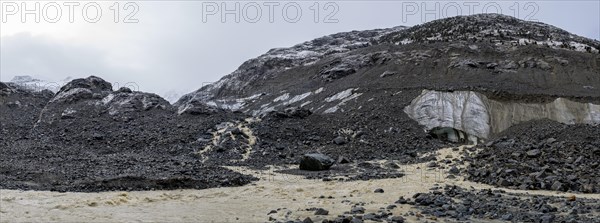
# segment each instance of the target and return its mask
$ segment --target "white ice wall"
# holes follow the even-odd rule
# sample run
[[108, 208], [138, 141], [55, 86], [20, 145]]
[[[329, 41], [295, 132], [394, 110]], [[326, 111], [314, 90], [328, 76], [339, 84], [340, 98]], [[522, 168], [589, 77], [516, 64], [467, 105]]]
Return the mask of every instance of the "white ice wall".
[[481, 138], [487, 138], [492, 134], [498, 133], [516, 124], [527, 121], [545, 118], [567, 124], [583, 123], [590, 124], [600, 124], [600, 105], [575, 102], [563, 98], [559, 98], [552, 102], [544, 104], [502, 102], [490, 100], [482, 94], [470, 91], [441, 92], [437, 91], [424, 90], [421, 95], [414, 99], [404, 110], [408, 115], [429, 130], [436, 127], [451, 127]]

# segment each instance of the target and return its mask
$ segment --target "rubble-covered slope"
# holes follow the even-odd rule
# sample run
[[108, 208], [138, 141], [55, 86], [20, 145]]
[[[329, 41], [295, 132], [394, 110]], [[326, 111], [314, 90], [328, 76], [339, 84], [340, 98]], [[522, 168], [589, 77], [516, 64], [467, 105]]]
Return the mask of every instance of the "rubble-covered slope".
[[557, 27], [539, 22], [521, 20], [513, 17], [500, 14], [478, 14], [470, 16], [459, 16], [446, 18], [423, 24], [414, 26], [402, 31], [392, 32], [380, 38], [380, 42], [385, 42], [397, 44], [402, 44], [419, 43], [423, 44], [437, 42], [450, 42], [465, 41], [474, 43], [481, 42], [488, 42], [501, 47], [510, 48], [514, 46], [533, 45], [539, 45], [550, 48], [557, 49], [565, 49], [583, 52], [598, 53], [600, 50], [600, 42], [598, 41], [575, 35]]
[[0, 143], [5, 143], [25, 137], [37, 120], [40, 112], [47, 102], [53, 97], [53, 93], [49, 91], [32, 91], [22, 88], [18, 85], [8, 84], [0, 82], [0, 130], [2, 134], [0, 134]]
[[[458, 39], [449, 41], [415, 42], [397, 45], [392, 43], [382, 42], [358, 49], [326, 56], [312, 63], [283, 69], [263, 79], [262, 73], [243, 73], [254, 77], [254, 81], [246, 82], [244, 91], [233, 91], [213, 85], [220, 90], [219, 96], [204, 98], [195, 96], [204, 95], [208, 88], [201, 89], [184, 97], [175, 104], [181, 110], [193, 108], [194, 103], [244, 112], [250, 115], [259, 116], [293, 107], [298, 107], [330, 119], [339, 119], [375, 113], [392, 115], [401, 120], [419, 120], [401, 110], [417, 100], [422, 90], [433, 90], [441, 92], [469, 91], [486, 98], [486, 102], [495, 102], [486, 106], [488, 117], [473, 115], [482, 123], [490, 123], [487, 127], [467, 123], [453, 117], [447, 120], [452, 126], [441, 125], [437, 126], [421, 123], [424, 127], [419, 129], [430, 130], [437, 127], [452, 127], [483, 139], [521, 122], [549, 117], [565, 123], [598, 123], [597, 116], [600, 103], [600, 54], [593, 52], [583, 52], [572, 49], [555, 48], [539, 45], [502, 44], [484, 41], [469, 41]], [[421, 114], [421, 119], [439, 120], [443, 112]], [[440, 98], [442, 102], [458, 108], [462, 102]], [[346, 125], [352, 125], [354, 120], [348, 119]], [[461, 114], [462, 110], [445, 112]], [[494, 18], [482, 17], [484, 21]], [[199, 100], [187, 100], [191, 97]], [[578, 104], [582, 106], [565, 106]], [[479, 132], [478, 127], [484, 128]], [[461, 127], [475, 127], [467, 129]]]
[[479, 153], [466, 157], [470, 164], [466, 169], [468, 179], [493, 185], [521, 189], [536, 189], [562, 191], [574, 191], [586, 193], [600, 193], [600, 172], [596, 170], [600, 167], [600, 127], [596, 126], [578, 124], [574, 125], [567, 125], [546, 120], [524, 123], [512, 127], [505, 132], [484, 145], [480, 145], [477, 149], [482, 149]]
[[[182, 106], [198, 101], [225, 108], [231, 108], [235, 110], [260, 96], [264, 92], [259, 92], [255, 94], [249, 94], [256, 91], [255, 85], [259, 82], [267, 82], [266, 87], [270, 87], [270, 82], [278, 82], [276, 77], [280, 73], [289, 69], [313, 64], [318, 61], [330, 55], [336, 55], [345, 53], [353, 50], [367, 47], [373, 45], [381, 36], [395, 31], [405, 29], [401, 26], [393, 28], [362, 31], [356, 31], [334, 34], [309, 41], [287, 48], [276, 48], [256, 58], [251, 59], [243, 63], [237, 70], [214, 83], [203, 87], [196, 91], [183, 96], [175, 105]], [[241, 97], [243, 94], [248, 96]]]
[[[598, 101], [600, 58], [598, 51], [600, 42], [574, 35], [555, 27], [541, 23], [525, 21], [503, 15], [481, 14], [470, 16], [461, 16], [438, 20], [409, 28], [398, 28], [337, 34], [324, 37], [288, 48], [275, 49], [245, 63], [237, 70], [215, 83], [204, 87], [181, 98], [175, 105], [182, 107], [194, 101], [201, 101], [213, 106], [245, 111], [260, 112], [262, 108], [309, 105], [322, 113], [332, 107], [327, 105], [332, 100], [321, 100], [347, 90], [360, 94], [364, 91], [421, 88], [444, 90], [475, 90], [487, 95], [516, 100], [542, 98], [536, 100], [552, 100], [560, 96]], [[558, 44], [557, 40], [568, 45]], [[319, 52], [313, 55], [306, 52]]]
[[[335, 156], [350, 156], [354, 159], [363, 160], [385, 158], [407, 161], [424, 161], [410, 158], [411, 154], [432, 150], [441, 139], [462, 143], [486, 141], [502, 134], [513, 126], [543, 119], [549, 119], [571, 125], [584, 126], [575, 130], [598, 128], [600, 109], [600, 42], [575, 35], [546, 24], [521, 20], [503, 15], [484, 14], [443, 19], [410, 28], [381, 31], [368, 45], [315, 57], [305, 64], [303, 57], [288, 57], [287, 63], [274, 63], [275, 60], [250, 60], [233, 73], [214, 84], [204, 87], [181, 98], [175, 105], [182, 111], [193, 108], [195, 104], [227, 109], [263, 118], [260, 122], [247, 123], [257, 140], [253, 148], [254, 155], [247, 161], [292, 163], [302, 153], [318, 151]], [[287, 110], [307, 110], [313, 114], [304, 117], [273, 118], [273, 114], [278, 114]], [[268, 52], [258, 58], [273, 58], [280, 51], [302, 56], [303, 52], [296, 46]], [[429, 91], [431, 101], [422, 100]], [[349, 32], [335, 36], [353, 36]], [[356, 139], [353, 135], [358, 132], [362, 135]], [[583, 151], [573, 150], [573, 156]], [[248, 69], [249, 64], [259, 70]], [[530, 187], [530, 189], [544, 189], [544, 187]], [[244, 81], [240, 84], [230, 78]], [[589, 130], [577, 134], [590, 134]], [[465, 97], [455, 96], [465, 92]], [[470, 141], [467, 136], [476, 136]], [[572, 146], [582, 143], [574, 142]]]
[[[198, 149], [197, 138], [219, 123], [239, 117], [232, 113], [208, 109], [201, 115], [177, 114], [168, 102], [154, 94], [131, 91], [125, 87], [113, 92], [111, 84], [97, 77], [90, 77], [85, 79], [76, 79], [63, 86], [56, 95], [48, 97], [36, 95], [32, 92], [24, 93], [14, 92], [0, 96], [1, 100], [6, 102], [1, 104], [3, 122], [2, 131], [13, 133], [9, 139], [0, 141], [0, 188], [71, 191], [136, 190], [190, 188], [202, 188], [243, 185], [255, 179], [215, 165], [204, 164], [195, 156]], [[14, 100], [21, 100], [21, 106], [11, 106]], [[19, 123], [24, 123], [16, 127], [10, 127]]]

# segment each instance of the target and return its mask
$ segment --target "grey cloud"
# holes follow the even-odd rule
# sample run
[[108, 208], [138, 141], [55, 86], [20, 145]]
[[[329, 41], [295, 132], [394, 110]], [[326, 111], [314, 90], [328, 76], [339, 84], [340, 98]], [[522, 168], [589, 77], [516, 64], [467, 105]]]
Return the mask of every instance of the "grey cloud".
[[[76, 44], [65, 40], [44, 36], [33, 36], [26, 33], [1, 38], [1, 61], [0, 80], [7, 81], [14, 75], [30, 74], [53, 80], [61, 79], [67, 76], [81, 77], [94, 74], [103, 77], [108, 81], [121, 83], [136, 82], [140, 90], [164, 94], [169, 91], [184, 93], [197, 89], [205, 82], [215, 81], [234, 70], [246, 60], [258, 56], [272, 48], [287, 47], [325, 35], [343, 31], [384, 28], [402, 25], [414, 25], [422, 22], [419, 15], [409, 17], [407, 22], [403, 22], [401, 2], [388, 1], [378, 2], [357, 1], [339, 2], [338, 23], [313, 23], [309, 8], [314, 2], [300, 2], [304, 10], [303, 19], [297, 23], [287, 23], [278, 13], [274, 23], [263, 21], [253, 24], [242, 21], [238, 23], [233, 22], [221, 23], [219, 17], [210, 17], [207, 23], [202, 22], [201, 2], [177, 2], [156, 1], [140, 3], [139, 24], [121, 24], [85, 25], [93, 31], [100, 33], [115, 33], [119, 36], [118, 40], [99, 42], [78, 39]], [[538, 2], [540, 10], [536, 17], [539, 21], [551, 24], [583, 36], [600, 39], [598, 3], [587, 2], [574, 6], [569, 2]], [[506, 10], [515, 2], [500, 2]], [[127, 51], [128, 46], [135, 50]], [[520, 17], [526, 16], [524, 11]]]
[[136, 77], [136, 72], [128, 69], [117, 67], [109, 63], [107, 55], [105, 51], [88, 46], [72, 44], [67, 42], [43, 36], [34, 36], [29, 33], [21, 33], [3, 37], [1, 41], [1, 65], [0, 72], [2, 81], [9, 81], [13, 76], [20, 75], [30, 75], [49, 80], [59, 80], [68, 76], [75, 77], [83, 77], [92, 75], [101, 76], [117, 84], [124, 83], [135, 80], [137, 78], [125, 78], [128, 76]]

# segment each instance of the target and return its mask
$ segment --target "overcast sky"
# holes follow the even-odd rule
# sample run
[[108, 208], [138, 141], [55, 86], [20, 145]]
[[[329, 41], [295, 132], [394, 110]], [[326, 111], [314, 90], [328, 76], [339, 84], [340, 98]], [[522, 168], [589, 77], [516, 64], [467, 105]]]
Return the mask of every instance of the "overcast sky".
[[[163, 94], [169, 91], [188, 92], [201, 87], [203, 83], [215, 81], [234, 70], [246, 60], [260, 55], [272, 48], [287, 47], [325, 35], [345, 31], [392, 27], [401, 25], [410, 26], [443, 17], [486, 12], [498, 12], [528, 20], [535, 20], [557, 26], [575, 34], [600, 40], [600, 3], [596, 1], [549, 1], [535, 2], [513, 1], [472, 1], [468, 2], [454, 1], [342, 1], [334, 2], [313, 1], [281, 2], [219, 1], [208, 2], [194, 1], [139, 1], [129, 5], [122, 1], [80, 2], [78, 6], [70, 2], [39, 1], [39, 11], [35, 11], [36, 1], [21, 2], [1, 0], [0, 47], [0, 81], [9, 81], [14, 75], [28, 75], [51, 81], [59, 81], [68, 76], [74, 77], [99, 76], [117, 86], [130, 82], [136, 83], [140, 90]], [[98, 7], [102, 10], [100, 16], [95, 12]], [[36, 22], [36, 15], [40, 15], [40, 22]], [[223, 14], [226, 7], [230, 14]], [[239, 11], [235, 11], [237, 3]]]

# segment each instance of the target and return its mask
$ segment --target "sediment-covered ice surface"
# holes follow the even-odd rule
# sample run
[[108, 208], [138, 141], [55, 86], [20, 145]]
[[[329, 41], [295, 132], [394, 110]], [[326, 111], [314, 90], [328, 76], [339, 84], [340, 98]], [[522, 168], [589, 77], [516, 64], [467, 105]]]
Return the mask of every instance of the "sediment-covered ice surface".
[[427, 90], [423, 90], [422, 94], [413, 100], [404, 110], [408, 115], [429, 130], [440, 127], [453, 128], [464, 132], [471, 136], [475, 136], [482, 139], [487, 139], [492, 135], [503, 131], [516, 124], [532, 120], [548, 119], [567, 124], [600, 124], [600, 105], [589, 103], [581, 103], [562, 98], [558, 98], [549, 103], [536, 103], [504, 102], [492, 100], [479, 93], [471, 91], [462, 91], [446, 92]]

